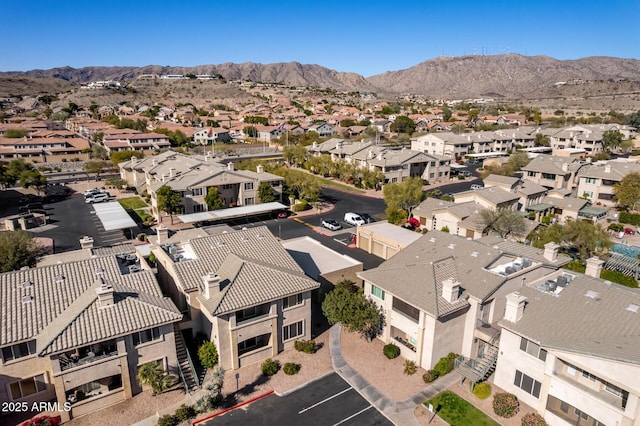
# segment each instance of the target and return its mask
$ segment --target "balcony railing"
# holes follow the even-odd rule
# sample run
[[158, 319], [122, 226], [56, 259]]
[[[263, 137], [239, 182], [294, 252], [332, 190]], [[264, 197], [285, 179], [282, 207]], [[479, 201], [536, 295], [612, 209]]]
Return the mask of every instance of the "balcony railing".
[[270, 316], [270, 312], [266, 312], [258, 315], [244, 318], [236, 321], [236, 325], [242, 325], [253, 322], [260, 321], [260, 320], [268, 318]]
[[412, 344], [402, 337], [398, 336], [394, 336], [393, 339], [400, 343], [404, 346], [411, 350], [411, 351], [416, 352], [417, 350], [416, 346]]
[[76, 356], [74, 355], [68, 356], [64, 354], [59, 357], [61, 371], [63, 371], [80, 366], [98, 361], [118, 354], [118, 350], [117, 349], [107, 350], [102, 352], [98, 354], [92, 352], [88, 352], [83, 356]]

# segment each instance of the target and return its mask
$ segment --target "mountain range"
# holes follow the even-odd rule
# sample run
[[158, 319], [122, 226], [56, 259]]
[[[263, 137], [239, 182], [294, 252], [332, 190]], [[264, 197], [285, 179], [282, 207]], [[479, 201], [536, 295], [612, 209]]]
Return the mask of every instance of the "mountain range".
[[366, 78], [356, 73], [340, 72], [319, 65], [301, 64], [297, 62], [261, 64], [251, 62], [239, 64], [229, 63], [191, 67], [160, 66], [128, 67], [119, 66], [113, 67], [95, 66], [79, 68], [66, 67], [20, 72], [2, 72], [0, 77], [47, 77], [61, 79], [73, 84], [102, 80], [133, 81], [139, 74], [219, 74], [228, 80], [245, 80], [282, 83], [292, 86], [312, 86], [349, 91], [361, 91], [392, 95], [408, 93], [446, 99], [487, 97], [496, 98], [538, 98], [540, 93], [556, 87], [559, 82], [627, 82], [627, 91], [640, 93], [640, 60], [609, 57], [591, 57], [574, 60], [560, 60], [545, 56], [525, 56], [517, 54], [498, 55], [479, 55], [434, 58], [403, 70], [386, 72]]

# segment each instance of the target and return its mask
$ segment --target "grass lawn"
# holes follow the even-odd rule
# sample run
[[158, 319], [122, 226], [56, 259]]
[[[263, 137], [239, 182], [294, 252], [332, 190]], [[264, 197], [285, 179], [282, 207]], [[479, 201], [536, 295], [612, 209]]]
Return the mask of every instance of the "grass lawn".
[[445, 391], [423, 404], [428, 408], [430, 403], [433, 404], [434, 410], [438, 410], [437, 413], [441, 418], [452, 426], [463, 426], [467, 425], [482, 426], [499, 426], [499, 424], [468, 402], [454, 393], [449, 391]]
[[147, 207], [147, 204], [139, 197], [137, 196], [133, 196], [135, 197], [122, 198], [117, 200], [122, 206], [125, 210], [132, 210]]
[[151, 218], [151, 216], [149, 213], [142, 209], [136, 210], [132, 210], [128, 209], [130, 210], [126, 210], [127, 212], [130, 216], [135, 222], [142, 223], [149, 218]]
[[297, 173], [305, 175], [310, 176], [319, 181], [320, 185], [333, 187], [347, 191], [362, 194], [366, 193], [366, 191], [356, 188], [352, 186], [343, 184], [338, 182], [329, 180], [314, 174], [307, 173], [291, 169], [289, 169], [287, 173]]

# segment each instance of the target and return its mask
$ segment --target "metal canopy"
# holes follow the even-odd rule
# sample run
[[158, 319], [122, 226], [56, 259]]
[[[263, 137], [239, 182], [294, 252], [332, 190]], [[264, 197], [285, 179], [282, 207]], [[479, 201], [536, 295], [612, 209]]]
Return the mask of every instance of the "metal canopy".
[[550, 208], [555, 207], [551, 204], [545, 203], [541, 203], [533, 205], [532, 205], [526, 208], [527, 211], [539, 212], [544, 211]]
[[95, 212], [106, 231], [130, 228], [135, 228], [137, 225], [121, 205], [117, 202], [109, 202], [105, 203], [99, 203], [93, 205]]
[[178, 215], [178, 218], [184, 223], [190, 223], [204, 221], [211, 221], [229, 219], [266, 213], [276, 210], [286, 209], [286, 206], [278, 202], [268, 202], [270, 203], [257, 204], [231, 208], [191, 214], [182, 215]]
[[605, 269], [609, 270], [613, 270], [638, 279], [640, 270], [640, 263], [638, 259], [634, 259], [614, 252], [609, 253], [610, 256], [607, 262], [606, 261]]

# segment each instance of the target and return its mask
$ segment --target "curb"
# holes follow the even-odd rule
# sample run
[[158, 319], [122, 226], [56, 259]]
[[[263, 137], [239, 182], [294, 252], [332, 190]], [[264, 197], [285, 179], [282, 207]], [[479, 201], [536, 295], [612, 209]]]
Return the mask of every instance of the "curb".
[[203, 422], [224, 414], [228, 412], [249, 404], [263, 398], [268, 396], [274, 393], [274, 389], [263, 394], [243, 402], [234, 406], [220, 411], [221, 412], [214, 413], [205, 417], [201, 419], [195, 420], [191, 425], [196, 425]]
[[284, 397], [305, 387], [328, 376], [328, 375], [336, 373], [336, 371], [332, 369], [324, 374], [289, 390], [282, 392], [273, 391], [276, 396], [280, 397]]

